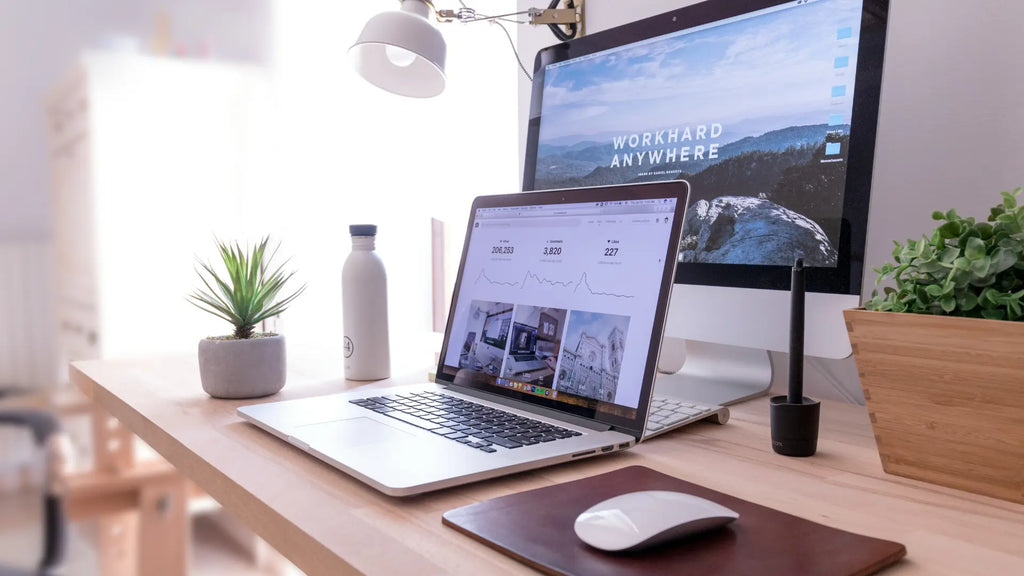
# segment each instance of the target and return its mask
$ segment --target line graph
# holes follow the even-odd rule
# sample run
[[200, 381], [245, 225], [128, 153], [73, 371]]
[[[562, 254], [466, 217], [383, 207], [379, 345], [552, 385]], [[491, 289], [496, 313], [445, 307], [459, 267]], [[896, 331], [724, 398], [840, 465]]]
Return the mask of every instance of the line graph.
[[526, 288], [529, 282], [534, 282], [540, 286], [548, 286], [562, 288], [571, 288], [574, 295], [582, 286], [592, 296], [604, 296], [627, 299], [633, 299], [634, 295], [600, 291], [593, 289], [589, 282], [585, 271], [578, 280], [561, 281], [547, 278], [528, 270], [521, 281], [503, 281], [490, 278], [486, 273], [486, 269], [481, 269], [473, 284], [478, 284], [481, 280], [493, 285], [511, 287]]

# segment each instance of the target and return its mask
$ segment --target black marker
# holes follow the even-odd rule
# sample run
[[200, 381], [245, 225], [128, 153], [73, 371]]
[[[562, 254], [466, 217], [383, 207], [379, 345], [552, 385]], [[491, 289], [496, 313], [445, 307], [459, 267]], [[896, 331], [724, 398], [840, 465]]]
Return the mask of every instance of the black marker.
[[799, 257], [793, 266], [791, 276], [791, 310], [790, 333], [789, 385], [787, 402], [791, 404], [802, 404], [803, 390], [803, 356], [804, 346], [805, 286], [803, 260]]
[[792, 270], [790, 343], [790, 368], [788, 394], [770, 397], [770, 425], [773, 450], [779, 454], [804, 457], [813, 455], [816, 451], [820, 412], [820, 402], [803, 396], [804, 319], [805, 315], [805, 272], [803, 259], [797, 258]]

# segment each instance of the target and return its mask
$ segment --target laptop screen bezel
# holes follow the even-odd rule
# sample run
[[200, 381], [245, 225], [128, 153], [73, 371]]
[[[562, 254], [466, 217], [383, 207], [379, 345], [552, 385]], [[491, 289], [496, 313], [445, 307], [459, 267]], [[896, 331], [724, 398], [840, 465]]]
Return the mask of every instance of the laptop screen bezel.
[[[677, 254], [689, 192], [689, 185], [684, 179], [655, 182], [527, 192], [477, 197], [472, 204], [462, 250], [462, 258], [456, 279], [435, 379], [437, 383], [459, 388], [467, 388], [488, 393], [593, 421], [639, 438], [643, 432], [653, 390], [657, 364], [675, 273]], [[585, 202], [605, 202], [656, 199], [675, 198], [676, 204], [669, 239], [666, 243], [664, 259], [665, 265], [661, 276], [651, 340], [649, 344], [638, 405], [632, 418], [625, 417], [602, 410], [601, 405], [612, 403], [597, 401], [594, 408], [569, 404], [495, 385], [493, 376], [466, 370], [462, 371], [466, 378], [456, 376], [457, 368], [445, 364], [454, 323], [454, 312], [463, 278], [464, 267], [478, 209], [484, 208], [500, 208], [520, 206], [567, 204]]]

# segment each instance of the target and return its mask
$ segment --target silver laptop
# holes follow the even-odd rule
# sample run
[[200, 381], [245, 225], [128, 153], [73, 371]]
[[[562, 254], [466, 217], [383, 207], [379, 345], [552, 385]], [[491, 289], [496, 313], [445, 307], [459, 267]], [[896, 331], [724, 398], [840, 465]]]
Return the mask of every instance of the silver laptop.
[[239, 407], [240, 417], [388, 494], [404, 496], [534, 468], [624, 450], [642, 439], [651, 405], [658, 356], [688, 195], [688, 184], [682, 180], [477, 197], [473, 204], [435, 382], [358, 391]]

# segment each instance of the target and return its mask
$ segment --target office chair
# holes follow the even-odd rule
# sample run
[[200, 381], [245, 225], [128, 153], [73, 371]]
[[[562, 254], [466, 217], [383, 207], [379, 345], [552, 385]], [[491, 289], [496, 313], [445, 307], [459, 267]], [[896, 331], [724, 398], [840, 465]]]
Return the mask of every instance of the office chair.
[[35, 442], [47, 455], [46, 462], [43, 505], [44, 518], [43, 535], [43, 553], [36, 570], [17, 569], [0, 565], [0, 576], [48, 576], [54, 574], [63, 560], [66, 536], [65, 529], [66, 523], [61, 498], [56, 489], [57, 464], [63, 457], [56, 439], [61, 430], [60, 423], [53, 414], [41, 410], [0, 408], [0, 426], [9, 425], [29, 428]]

